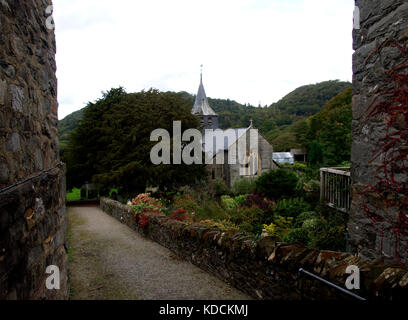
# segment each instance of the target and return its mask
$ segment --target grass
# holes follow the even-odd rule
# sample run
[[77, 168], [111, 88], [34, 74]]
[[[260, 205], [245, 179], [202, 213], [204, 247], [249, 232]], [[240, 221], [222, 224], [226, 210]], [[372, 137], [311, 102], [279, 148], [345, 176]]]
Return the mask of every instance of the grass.
[[[69, 201], [76, 201], [81, 200], [80, 190], [79, 188], [75, 188], [68, 192], [67, 191], [66, 200]], [[114, 191], [117, 195], [118, 193], [118, 189], [113, 188], [112, 190], [111, 188], [109, 195], [111, 196]]]
[[68, 201], [76, 201], [81, 199], [80, 194], [80, 189], [76, 188], [74, 188], [71, 192], [67, 192], [66, 199]]

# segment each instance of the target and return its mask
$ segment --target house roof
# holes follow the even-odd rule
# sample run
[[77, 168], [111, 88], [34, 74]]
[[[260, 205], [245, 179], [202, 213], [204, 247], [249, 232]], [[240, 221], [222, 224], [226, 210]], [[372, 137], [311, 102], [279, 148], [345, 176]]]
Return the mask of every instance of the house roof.
[[205, 90], [203, 84], [202, 78], [202, 74], [201, 73], [200, 79], [200, 83], [198, 91], [194, 105], [192, 110], [192, 114], [199, 115], [213, 115], [215, 116], [216, 114], [213, 109], [209, 106], [208, 100], [206, 96]]

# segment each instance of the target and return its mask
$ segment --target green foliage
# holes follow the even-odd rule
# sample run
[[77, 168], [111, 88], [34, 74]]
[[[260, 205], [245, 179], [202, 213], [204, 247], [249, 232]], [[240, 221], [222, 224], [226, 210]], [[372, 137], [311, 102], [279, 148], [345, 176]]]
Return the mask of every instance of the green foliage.
[[326, 221], [321, 219], [318, 224], [312, 232], [310, 232], [310, 246], [317, 249], [322, 250], [345, 251], [346, 237], [346, 232], [344, 226], [332, 226]]
[[229, 218], [232, 223], [240, 227], [241, 230], [247, 232], [257, 234], [262, 232], [263, 228], [263, 218], [264, 212], [259, 208], [255, 206], [250, 207], [236, 207], [230, 214]]
[[213, 201], [204, 201], [197, 209], [196, 208], [195, 217], [201, 220], [211, 220], [218, 221], [229, 220], [230, 216], [226, 210], [220, 206], [217, 202]]
[[291, 217], [284, 217], [277, 215], [273, 218], [274, 222], [268, 225], [264, 225], [263, 227], [267, 232], [269, 235], [277, 237], [281, 239], [285, 236], [288, 231], [290, 231], [293, 223], [293, 218]]
[[182, 130], [199, 127], [199, 123], [196, 117], [190, 113], [191, 107], [180, 94], [168, 93], [163, 93], [156, 90], [143, 91], [138, 93], [128, 94], [121, 88], [117, 88], [103, 94], [102, 98], [93, 103], [89, 103], [83, 112], [83, 118], [71, 136], [65, 160], [67, 164], [67, 183], [69, 188], [73, 186], [80, 186], [86, 181], [95, 181], [100, 189], [107, 193], [112, 186], [117, 186], [120, 194], [126, 194], [144, 191], [147, 185], [160, 186], [161, 189], [169, 189], [179, 185], [191, 184], [203, 178], [206, 174], [204, 166], [192, 165], [152, 165], [150, 158], [150, 152], [156, 142], [150, 142], [150, 134], [157, 128], [166, 129], [171, 135], [173, 131], [173, 121], [178, 120], [182, 122]]
[[294, 227], [297, 228], [298, 228], [302, 227], [305, 221], [317, 218], [319, 217], [317, 213], [313, 211], [309, 211], [311, 212], [304, 212], [298, 215], [295, 221]]
[[314, 180], [309, 180], [303, 184], [303, 191], [308, 202], [315, 204], [319, 202], [320, 200], [320, 181]]
[[309, 149], [308, 160], [308, 164], [311, 166], [318, 166], [322, 164], [323, 164], [324, 160], [323, 151], [321, 144], [318, 141], [314, 140], [311, 145]]
[[240, 206], [244, 205], [244, 204], [247, 200], [247, 195], [238, 195], [240, 196], [236, 196], [234, 200], [236, 206]]
[[227, 210], [231, 210], [235, 208], [236, 206], [234, 199], [227, 195], [223, 195], [225, 196], [221, 196], [221, 203], [223, 208]]
[[215, 194], [216, 196], [220, 196], [230, 194], [230, 191], [228, 187], [223, 179], [217, 178], [214, 182], [214, 188]]
[[200, 207], [196, 200], [189, 194], [182, 194], [184, 195], [179, 195], [174, 198], [173, 208], [183, 208], [189, 212], [187, 213], [195, 213], [198, 209]]
[[286, 243], [291, 244], [300, 243], [304, 245], [308, 245], [310, 241], [310, 237], [309, 233], [306, 229], [300, 228], [296, 228], [287, 232], [283, 238], [282, 241]]
[[350, 86], [344, 87], [333, 96], [326, 101], [322, 109], [314, 115], [308, 118], [299, 119], [289, 126], [280, 129], [278, 134], [274, 133], [272, 141], [275, 152], [286, 151], [290, 151], [290, 149], [302, 147], [308, 149], [310, 149], [314, 139], [321, 145], [324, 156], [324, 164], [330, 166], [339, 164], [346, 161], [350, 161], [351, 141], [351, 133], [352, 111], [351, 103], [352, 97], [352, 90]]
[[242, 178], [235, 181], [232, 187], [232, 191], [234, 195], [245, 195], [249, 194], [255, 190], [256, 188], [256, 179], [244, 178]]
[[295, 195], [298, 179], [297, 175], [294, 172], [282, 169], [275, 170], [270, 170], [259, 177], [256, 182], [256, 186], [257, 190], [263, 193], [271, 199], [279, 199], [283, 197], [290, 197]]
[[[266, 106], [261, 108], [249, 105], [243, 105], [229, 99], [213, 99], [209, 98], [209, 103], [218, 115], [219, 119], [220, 128], [224, 129], [231, 128], [247, 128], [252, 118], [256, 126], [268, 141], [272, 142], [276, 152], [283, 151], [288, 151], [292, 148], [296, 148], [302, 145], [308, 146], [303, 136], [305, 132], [303, 128], [304, 124], [300, 123], [295, 133], [291, 125], [298, 126], [297, 123], [321, 111], [324, 104], [350, 85], [348, 82], [332, 81], [327, 81], [318, 84], [303, 86], [293, 91], [277, 102], [268, 107]], [[62, 156], [65, 154], [70, 134], [78, 125], [82, 119], [87, 107], [68, 116], [60, 121], [59, 127], [60, 131], [61, 151]], [[191, 109], [194, 102], [195, 97], [185, 92], [177, 93]], [[298, 132], [302, 133], [299, 138]]]
[[67, 192], [66, 196], [66, 200], [69, 201], [76, 201], [81, 199], [80, 193], [80, 189], [78, 188], [74, 188], [69, 192]]
[[292, 198], [290, 199], [285, 199], [278, 201], [278, 202], [272, 209], [275, 215], [279, 215], [285, 217], [292, 217], [297, 218], [301, 213], [310, 211], [312, 209], [311, 208], [310, 204], [305, 201], [301, 198]]

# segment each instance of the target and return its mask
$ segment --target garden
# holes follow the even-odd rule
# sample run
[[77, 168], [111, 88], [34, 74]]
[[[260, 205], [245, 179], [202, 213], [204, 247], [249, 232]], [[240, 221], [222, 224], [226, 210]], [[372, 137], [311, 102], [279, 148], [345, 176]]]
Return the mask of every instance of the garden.
[[168, 192], [162, 192], [140, 194], [129, 203], [134, 211], [136, 220], [140, 228], [147, 228], [150, 219], [143, 213], [163, 213], [173, 219], [190, 223], [197, 223], [204, 226], [217, 228], [221, 230], [239, 232], [248, 234], [256, 240], [266, 236], [274, 237], [278, 241], [291, 244], [300, 243], [308, 247], [323, 250], [345, 251], [347, 247], [346, 225], [348, 217], [343, 213], [338, 212], [320, 203], [320, 191], [319, 170], [311, 168], [305, 165], [296, 163], [295, 165], [286, 165], [276, 170], [270, 170], [256, 179], [243, 178], [235, 182], [230, 189], [222, 180], [214, 180], [208, 183], [204, 181], [192, 187], [187, 186]]

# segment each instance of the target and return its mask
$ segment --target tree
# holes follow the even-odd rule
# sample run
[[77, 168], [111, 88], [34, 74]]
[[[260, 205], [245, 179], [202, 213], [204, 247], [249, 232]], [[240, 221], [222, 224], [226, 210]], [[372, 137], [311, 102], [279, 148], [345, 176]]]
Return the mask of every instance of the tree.
[[323, 150], [321, 145], [318, 141], [314, 140], [311, 145], [309, 149], [308, 160], [308, 164], [312, 166], [316, 166], [322, 164], [324, 159], [323, 156]]
[[177, 185], [190, 184], [205, 177], [205, 167], [201, 165], [153, 165], [150, 158], [150, 151], [157, 142], [150, 141], [150, 135], [155, 129], [162, 128], [173, 134], [173, 121], [181, 121], [183, 131], [189, 128], [199, 128], [199, 123], [197, 119], [190, 111], [191, 107], [189, 101], [179, 94], [154, 90], [144, 91], [137, 93], [126, 93], [123, 88], [116, 88], [102, 94], [102, 98], [93, 103], [89, 103], [85, 109], [81, 122], [71, 135], [66, 158], [67, 164], [67, 182], [68, 188], [81, 186], [85, 181], [93, 181], [98, 185], [99, 189], [105, 192], [114, 186], [118, 188], [120, 193], [127, 194], [145, 191], [146, 185], [158, 186], [162, 189], [172, 188]]
[[298, 176], [293, 172], [288, 170], [280, 169], [275, 170], [270, 170], [261, 175], [256, 181], [256, 189], [264, 194], [271, 199], [279, 199], [283, 197], [290, 197], [295, 195], [298, 181]]

